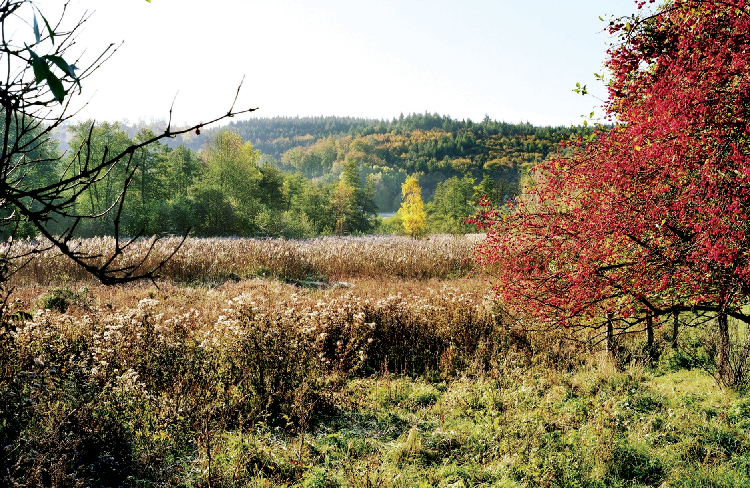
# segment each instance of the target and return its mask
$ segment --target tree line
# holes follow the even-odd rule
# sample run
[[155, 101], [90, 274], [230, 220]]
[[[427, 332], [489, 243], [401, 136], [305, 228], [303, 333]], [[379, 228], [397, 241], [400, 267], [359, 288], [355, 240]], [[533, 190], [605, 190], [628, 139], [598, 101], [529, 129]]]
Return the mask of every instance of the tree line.
[[[468, 175], [480, 182], [487, 175], [505, 192], [505, 201], [516, 194], [519, 182], [529, 168], [557, 152], [560, 141], [590, 134], [591, 130], [584, 127], [537, 127], [528, 123], [518, 124], [494, 121], [487, 117], [479, 123], [426, 113], [401, 116], [390, 121], [345, 117], [293, 117], [255, 118], [204, 131], [199, 135], [185, 134], [165, 142], [174, 148], [181, 144], [198, 152], [220, 131], [231, 130], [262, 153], [261, 164], [267, 162], [286, 172], [303, 174], [306, 178], [329, 184], [335, 182], [347, 161], [354, 160], [363, 178], [372, 174], [376, 204], [380, 212], [396, 212], [401, 202], [401, 186], [409, 175], [419, 173], [425, 199], [431, 201], [439, 184], [454, 177], [461, 179]], [[144, 129], [159, 130], [159, 122], [122, 123], [122, 128], [132, 136]], [[64, 149], [70, 148], [70, 134], [57, 134]]]
[[[160, 141], [138, 149], [128, 163], [114, 167], [77, 197], [75, 203], [77, 214], [101, 216], [76, 223], [75, 235], [83, 237], [114, 234], [117, 228], [124, 235], [183, 234], [189, 230], [196, 236], [219, 236], [223, 235], [305, 237], [321, 234], [367, 233], [374, 230], [376, 209], [371, 178], [361, 177], [353, 160], [343, 166], [336, 182], [314, 182], [302, 175], [285, 172], [262, 160], [261, 153], [234, 132], [226, 130], [214, 134], [199, 152], [182, 145], [172, 148]], [[68, 143], [70, 150], [51, 168], [38, 168], [27, 177], [31, 186], [44, 185], [44, 180], [69, 177], [78, 170], [72, 162], [81, 152], [94, 162], [154, 136], [150, 129], [141, 129], [132, 139], [120, 124], [107, 122], [96, 124], [88, 121], [70, 125]], [[72, 218], [57, 216], [49, 227], [54, 232], [63, 232], [72, 226]], [[21, 235], [35, 235], [35, 227], [23, 223]], [[44, 150], [55, 152], [54, 144], [47, 144]]]
[[[499, 206], [518, 192], [518, 183], [530, 166], [552, 152], [553, 141], [578, 134], [582, 129], [540, 128], [525, 124], [514, 125], [486, 120], [478, 124], [432, 114], [403, 116], [389, 123], [350, 118], [254, 119], [258, 127], [279, 134], [284, 129], [301, 144], [281, 153], [265, 154], [239, 132], [253, 124], [239, 122], [184, 139], [176, 146], [168, 140], [155, 142], [134, 153], [129, 165], [117, 166], [75, 199], [80, 215], [102, 215], [76, 224], [76, 236], [113, 235], [116, 226], [126, 235], [182, 234], [189, 229], [196, 236], [278, 236], [299, 238], [325, 234], [359, 234], [377, 232], [405, 232], [398, 218], [383, 222], [376, 217], [378, 212], [395, 213], [403, 203], [402, 186], [410, 175], [418, 180], [427, 207], [426, 232], [464, 233], [475, 229], [462, 220], [476, 211], [476, 203], [484, 193]], [[53, 168], [39, 169], [29, 178], [55, 178], [75, 170], [69, 163], [81, 151], [94, 161], [154, 137], [155, 124], [93, 123], [89, 121], [65, 125], [60, 144], [65, 152]], [[71, 218], [56, 218], [50, 230], [62, 232], [71, 225]], [[125, 187], [127, 191], [118, 212], [106, 212]], [[21, 223], [22, 235], [35, 235], [35, 226]], [[337, 133], [317, 140], [306, 131], [313, 129], [316, 134]], [[44, 150], [63, 152], [52, 140]], [[203, 141], [196, 150], [195, 141]]]
[[[487, 116], [480, 122], [461, 120], [438, 114], [403, 114], [389, 121], [346, 117], [290, 117], [256, 118], [231, 123], [227, 126], [274, 160], [279, 168], [292, 172], [299, 171], [311, 178], [322, 178], [347, 159], [356, 159], [366, 173], [375, 175], [379, 208], [383, 212], [393, 212], [400, 206], [400, 188], [409, 174], [422, 173], [420, 183], [427, 199], [431, 199], [439, 183], [455, 176], [461, 178], [468, 174], [479, 181], [487, 175], [509, 191], [507, 197], [514, 195], [520, 178], [533, 165], [556, 153], [560, 141], [590, 134], [591, 130], [585, 127], [540, 127], [525, 123], [516, 124], [492, 120]], [[200, 138], [190, 142], [196, 150], [202, 142]]]

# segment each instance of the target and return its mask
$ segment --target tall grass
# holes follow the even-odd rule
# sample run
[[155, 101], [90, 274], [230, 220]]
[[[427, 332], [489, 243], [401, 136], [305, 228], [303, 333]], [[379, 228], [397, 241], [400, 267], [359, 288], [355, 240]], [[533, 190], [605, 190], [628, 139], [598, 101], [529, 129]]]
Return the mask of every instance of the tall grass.
[[[177, 253], [159, 272], [162, 278], [180, 282], [209, 281], [223, 281], [230, 277], [264, 276], [298, 280], [309, 278], [344, 279], [354, 277], [378, 277], [389, 276], [410, 279], [423, 279], [463, 275], [472, 269], [472, 253], [477, 237], [439, 235], [420, 240], [390, 236], [344, 237], [323, 237], [306, 240], [230, 238], [188, 238]], [[59, 282], [61, 278], [78, 281], [90, 280], [83, 270], [54, 249], [41, 252], [17, 273], [13, 280], [20, 284], [47, 284]], [[76, 250], [95, 256], [94, 261], [102, 261], [115, 250], [113, 238], [92, 238], [74, 242]], [[144, 270], [151, 268], [168, 256], [181, 241], [177, 238], [166, 238], [159, 241], [140, 268]], [[120, 260], [121, 265], [137, 264], [148, 252], [152, 241], [145, 239], [133, 244]], [[19, 255], [46, 246], [43, 241], [26, 240], [15, 242], [11, 251]]]
[[623, 372], [608, 356], [578, 356], [574, 348], [548, 334], [526, 334], [487, 294], [482, 280], [422, 281], [357, 280], [355, 288], [319, 290], [273, 281], [255, 279], [209, 287], [186, 288], [167, 283], [81, 290], [65, 311], [40, 309], [29, 322], [5, 325], [0, 335], [0, 484], [12, 486], [415, 486], [742, 486], [750, 481], [750, 409], [746, 398], [719, 390], [711, 378], [690, 370], [659, 376], [637, 364]]

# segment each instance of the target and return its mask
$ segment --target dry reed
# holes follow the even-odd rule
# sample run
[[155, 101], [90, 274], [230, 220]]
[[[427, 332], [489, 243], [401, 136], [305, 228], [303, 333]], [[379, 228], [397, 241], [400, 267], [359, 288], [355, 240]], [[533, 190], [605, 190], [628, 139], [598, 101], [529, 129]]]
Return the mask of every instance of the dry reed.
[[[162, 278], [178, 282], [220, 282], [232, 277], [243, 278], [261, 276], [298, 280], [310, 278], [338, 280], [354, 277], [382, 277], [389, 276], [410, 279], [423, 279], [454, 276], [468, 273], [473, 268], [472, 253], [478, 237], [437, 235], [421, 240], [391, 236], [339, 237], [322, 237], [306, 240], [233, 238], [190, 238], [185, 241], [175, 256], [164, 265], [159, 273]], [[15, 274], [12, 282], [23, 285], [48, 285], [66, 281], [85, 282], [91, 280], [84, 271], [54, 249], [41, 251]], [[144, 271], [155, 266], [172, 252], [181, 239], [172, 237], [159, 240], [148, 255], [152, 240], [146, 239], [135, 242], [118, 261], [120, 266], [134, 265], [145, 258], [139, 269]], [[114, 239], [106, 237], [79, 240], [74, 243], [76, 249], [92, 256], [92, 262], [101, 262], [114, 251]], [[43, 241], [26, 240], [14, 242], [10, 255], [20, 255], [46, 246]], [[6, 254], [8, 250], [0, 249], [0, 254]]]

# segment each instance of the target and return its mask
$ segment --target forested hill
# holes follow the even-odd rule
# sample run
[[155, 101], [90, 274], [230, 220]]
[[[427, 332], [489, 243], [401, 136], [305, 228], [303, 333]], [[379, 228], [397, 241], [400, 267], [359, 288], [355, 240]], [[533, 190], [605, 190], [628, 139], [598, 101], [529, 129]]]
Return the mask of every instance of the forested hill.
[[[433, 135], [427, 143], [421, 145], [420, 149], [429, 149], [422, 155], [439, 159], [472, 153], [489, 153], [489, 147], [495, 145], [489, 139], [510, 139], [512, 146], [521, 147], [521, 152], [539, 152], [545, 157], [551, 148], [562, 139], [582, 130], [581, 128], [534, 126], [529, 123], [511, 123], [494, 121], [486, 117], [483, 121], [459, 120], [437, 114], [424, 113], [395, 117], [391, 121], [385, 120], [333, 116], [253, 118], [206, 131], [202, 135], [191, 140], [189, 146], [197, 151], [210, 135], [227, 128], [241, 135], [243, 140], [251, 142], [256, 149], [281, 161], [285, 152], [296, 147], [307, 147], [322, 139], [348, 136], [357, 137], [392, 135], [404, 136], [416, 131], [429, 132]], [[488, 143], [484, 148], [482, 143]], [[453, 147], [460, 145], [464, 148]]]
[[[427, 113], [401, 116], [390, 121], [345, 117], [283, 117], [250, 119], [169, 139], [136, 156], [142, 159], [124, 210], [135, 233], [139, 225], [153, 233], [168, 231], [178, 233], [190, 228], [199, 235], [272, 235], [305, 236], [327, 233], [365, 233], [375, 230], [374, 214], [396, 212], [402, 204], [402, 186], [409, 175], [416, 175], [427, 207], [430, 232], [463, 232], [471, 230], [460, 221], [475, 212], [474, 203], [484, 193], [498, 205], [516, 194], [521, 176], [527, 168], [557, 151], [560, 141], [589, 132], [586, 128], [546, 127], [493, 121], [486, 117], [480, 123]], [[97, 124], [92, 145], [116, 150], [129, 141], [164, 131], [165, 121]], [[90, 130], [89, 122], [66, 126], [59, 134], [59, 150], [81, 146]], [[93, 235], [109, 232], [104, 227], [78, 230]], [[76, 152], [70, 151], [63, 157], [63, 169]], [[287, 221], [283, 229], [270, 225]], [[345, 198], [347, 188], [353, 192], [351, 198]]]
[[460, 178], [469, 175], [479, 181], [488, 175], [506, 197], [514, 192], [524, 168], [542, 160], [557, 150], [560, 141], [589, 131], [581, 127], [540, 127], [525, 123], [516, 124], [491, 120], [488, 116], [480, 122], [453, 119], [448, 116], [426, 113], [403, 115], [390, 121], [347, 117], [282, 117], [249, 119], [206, 131], [189, 143], [196, 151], [216, 132], [228, 129], [235, 132], [263, 153], [273, 158], [277, 167], [285, 171], [304, 174], [308, 178], [322, 178], [326, 181], [338, 176], [345, 162], [354, 160], [363, 177], [369, 174], [376, 176], [377, 202], [381, 211], [394, 211], [400, 205], [400, 186], [406, 174], [421, 173], [420, 181], [426, 199], [430, 199], [440, 183], [455, 177]]

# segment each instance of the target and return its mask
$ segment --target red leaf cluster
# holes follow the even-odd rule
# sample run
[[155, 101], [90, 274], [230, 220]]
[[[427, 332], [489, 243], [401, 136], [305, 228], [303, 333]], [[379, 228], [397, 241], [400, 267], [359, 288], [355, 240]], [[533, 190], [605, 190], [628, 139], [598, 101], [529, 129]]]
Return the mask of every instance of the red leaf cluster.
[[750, 5], [744, 0], [678, 0], [649, 16], [611, 24], [609, 30], [619, 38], [608, 54], [607, 66], [612, 76], [605, 111], [614, 128], [598, 132], [593, 139], [565, 145], [557, 156], [534, 167], [533, 182], [515, 202], [513, 212], [504, 217], [484, 216], [483, 226], [488, 229], [487, 242], [477, 249], [477, 260], [497, 277], [496, 291], [509, 305], [541, 319], [562, 324], [594, 325], [608, 312], [624, 318], [649, 310], [656, 316], [683, 310], [721, 311], [746, 320], [739, 307], [747, 303], [750, 292], [750, 63]]

